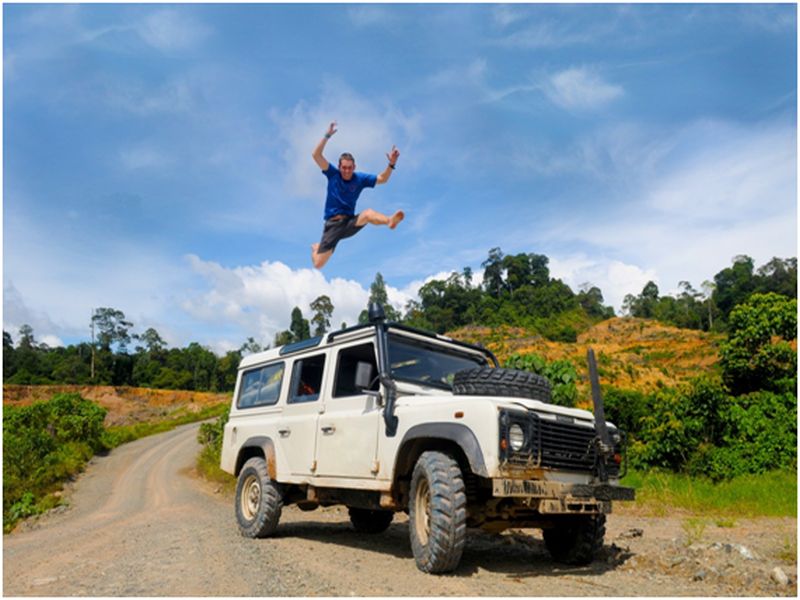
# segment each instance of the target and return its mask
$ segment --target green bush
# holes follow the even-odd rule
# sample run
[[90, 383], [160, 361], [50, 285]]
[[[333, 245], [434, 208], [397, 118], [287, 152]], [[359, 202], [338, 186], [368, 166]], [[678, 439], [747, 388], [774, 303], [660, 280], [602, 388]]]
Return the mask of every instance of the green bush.
[[552, 390], [552, 403], [563, 406], [574, 407], [577, 400], [577, 372], [573, 363], [567, 359], [553, 361], [549, 363], [542, 357], [536, 354], [527, 354], [523, 355], [516, 353], [509, 357], [505, 364], [506, 368], [516, 369], [528, 371], [544, 376], [550, 382]]
[[220, 462], [224, 429], [229, 417], [230, 407], [228, 406], [215, 422], [201, 424], [198, 434], [198, 442], [203, 446], [196, 462], [199, 470], [206, 478], [230, 485], [236, 480], [220, 469]]
[[603, 398], [606, 418], [624, 431], [629, 437], [638, 438], [641, 430], [643, 418], [650, 412], [650, 396], [635, 390], [625, 390], [608, 386], [603, 388]]
[[82, 470], [85, 464], [96, 452], [106, 449], [103, 424], [106, 410], [74, 393], [54, 395], [49, 401], [42, 401], [21, 407], [8, 406], [4, 409], [3, 422], [3, 500], [4, 528], [8, 531], [19, 519], [42, 511], [54, 505], [48, 494], [59, 488], [63, 480], [73, 476]]
[[774, 293], [752, 295], [745, 303], [735, 307], [730, 314], [728, 340], [722, 344], [720, 353], [724, 379], [735, 395], [759, 390], [788, 391], [796, 389], [796, 376], [797, 354], [789, 342], [797, 338], [797, 301]]

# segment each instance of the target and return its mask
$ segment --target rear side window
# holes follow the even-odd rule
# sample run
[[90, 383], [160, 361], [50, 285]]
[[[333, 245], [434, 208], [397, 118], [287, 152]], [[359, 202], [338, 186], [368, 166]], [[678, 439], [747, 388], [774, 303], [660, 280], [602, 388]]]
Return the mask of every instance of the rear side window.
[[324, 354], [307, 358], [295, 361], [293, 369], [292, 388], [288, 402], [290, 403], [311, 402], [318, 399], [321, 391], [325, 360]]
[[239, 408], [246, 408], [260, 406], [267, 406], [276, 404], [279, 399], [284, 370], [284, 363], [277, 363], [248, 371], [243, 374], [237, 406]]

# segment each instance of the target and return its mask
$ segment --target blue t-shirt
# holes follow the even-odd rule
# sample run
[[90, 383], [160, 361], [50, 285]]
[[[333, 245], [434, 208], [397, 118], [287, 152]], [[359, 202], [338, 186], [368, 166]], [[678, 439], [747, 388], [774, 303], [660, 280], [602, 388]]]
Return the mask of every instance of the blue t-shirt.
[[343, 180], [339, 170], [330, 162], [328, 169], [322, 172], [328, 179], [327, 193], [324, 216], [325, 220], [340, 214], [351, 216], [355, 214], [355, 206], [361, 191], [365, 188], [374, 188], [377, 180], [377, 175], [355, 172], [349, 181]]

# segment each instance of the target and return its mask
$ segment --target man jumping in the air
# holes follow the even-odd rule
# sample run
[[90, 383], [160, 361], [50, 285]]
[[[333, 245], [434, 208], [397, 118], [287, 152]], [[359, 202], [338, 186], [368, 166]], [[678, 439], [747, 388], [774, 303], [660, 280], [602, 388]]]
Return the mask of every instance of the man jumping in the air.
[[331, 257], [338, 242], [357, 233], [368, 223], [375, 225], [388, 225], [392, 230], [404, 219], [404, 213], [398, 210], [390, 217], [368, 208], [356, 215], [355, 206], [362, 189], [388, 182], [400, 154], [395, 146], [387, 155], [388, 164], [384, 171], [378, 175], [355, 172], [355, 162], [352, 154], [344, 153], [339, 158], [338, 169], [327, 161], [322, 153], [327, 142], [336, 132], [336, 122], [333, 122], [312, 153], [313, 158], [328, 180], [327, 193], [324, 216], [325, 222], [321, 242], [312, 245], [312, 263], [317, 269], [321, 269]]

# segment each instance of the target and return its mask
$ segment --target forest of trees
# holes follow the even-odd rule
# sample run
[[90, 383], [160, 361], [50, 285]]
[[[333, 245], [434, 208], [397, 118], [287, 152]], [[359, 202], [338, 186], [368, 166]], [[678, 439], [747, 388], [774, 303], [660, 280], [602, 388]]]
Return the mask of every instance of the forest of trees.
[[[91, 320], [90, 339], [79, 344], [52, 348], [37, 341], [30, 325], [22, 325], [15, 341], [8, 332], [3, 332], [4, 383], [29, 384], [69, 383], [74, 384], [121, 385], [204, 391], [232, 391], [238, 365], [243, 355], [322, 334], [336, 327], [331, 321], [335, 305], [323, 294], [308, 305], [308, 320], [299, 306], [291, 311], [289, 327], [267, 343], [249, 337], [239, 349], [220, 356], [194, 341], [184, 348], [170, 348], [153, 327], [134, 334], [134, 326], [120, 310], [107, 307], [96, 309]], [[444, 280], [433, 280], [420, 287], [418, 298], [409, 302], [402, 312], [389, 303], [384, 277], [378, 272], [370, 288], [369, 302], [383, 303], [389, 320], [442, 333], [467, 325], [522, 327], [555, 341], [575, 341], [579, 333], [596, 322], [615, 316], [612, 308], [604, 305], [602, 290], [588, 282], [582, 285], [577, 293], [559, 279], [551, 277], [546, 256], [535, 253], [506, 255], [498, 248], [492, 248], [483, 264], [482, 284], [475, 284], [470, 267], [454, 273]], [[797, 298], [797, 260], [775, 258], [756, 270], [752, 257], [736, 256], [732, 265], [702, 284], [700, 293], [688, 282], [681, 282], [678, 296], [660, 296], [656, 284], [649, 281], [639, 295], [625, 298], [624, 312], [630, 316], [654, 319], [680, 327], [726, 332], [732, 311], [755, 294], [774, 293], [787, 298]], [[358, 321], [367, 322], [366, 305]]]

